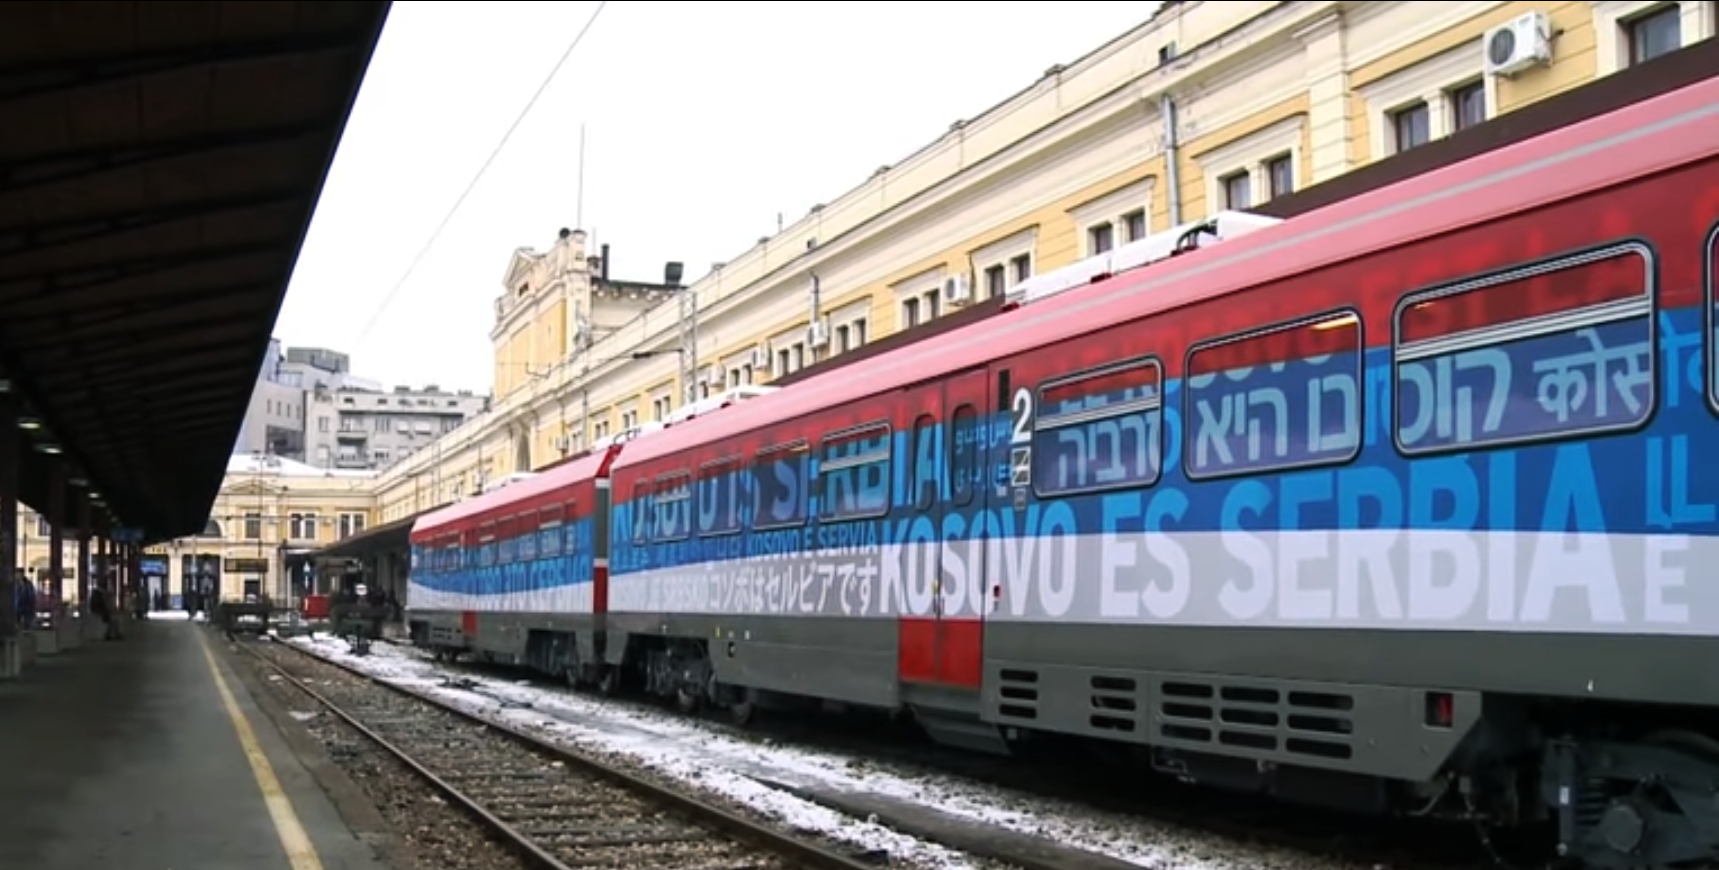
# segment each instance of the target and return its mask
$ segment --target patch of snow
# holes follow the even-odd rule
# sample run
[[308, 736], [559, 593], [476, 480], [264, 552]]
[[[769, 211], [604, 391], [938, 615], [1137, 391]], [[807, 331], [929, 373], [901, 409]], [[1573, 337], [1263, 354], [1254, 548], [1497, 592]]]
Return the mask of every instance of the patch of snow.
[[[1087, 849], [1127, 862], [1149, 867], [1216, 870], [1230, 863], [1197, 859], [1178, 846], [1120, 834], [1112, 826], [1068, 812], [1068, 807], [1030, 795], [942, 775], [904, 777], [877, 767], [862, 756], [737, 740], [706, 723], [559, 691], [535, 688], [518, 681], [458, 673], [463, 689], [442, 685], [449, 673], [414, 648], [375, 644], [369, 656], [350, 656], [344, 643], [325, 634], [287, 640], [381, 680], [417, 690], [511, 724], [529, 724], [566, 743], [625, 755], [665, 774], [747, 803], [792, 825], [802, 826], [871, 848], [889, 849], [905, 856], [901, 846], [878, 838], [905, 839], [889, 830], [851, 818], [761, 784], [754, 777], [813, 790], [871, 792], [985, 823]], [[923, 849], [954, 853], [905, 837]]]

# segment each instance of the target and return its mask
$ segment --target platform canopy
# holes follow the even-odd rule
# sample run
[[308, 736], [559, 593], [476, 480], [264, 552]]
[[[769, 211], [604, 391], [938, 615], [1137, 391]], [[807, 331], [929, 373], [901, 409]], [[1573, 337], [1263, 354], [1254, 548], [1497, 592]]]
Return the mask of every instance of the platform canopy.
[[51, 448], [61, 449], [67, 475], [100, 492], [114, 521], [154, 540], [202, 532], [234, 447], [305, 232], [390, 4], [347, 0], [25, 2], [0, 3], [0, 379], [19, 396], [32, 428], [23, 433], [21, 499], [38, 508], [46, 506]]

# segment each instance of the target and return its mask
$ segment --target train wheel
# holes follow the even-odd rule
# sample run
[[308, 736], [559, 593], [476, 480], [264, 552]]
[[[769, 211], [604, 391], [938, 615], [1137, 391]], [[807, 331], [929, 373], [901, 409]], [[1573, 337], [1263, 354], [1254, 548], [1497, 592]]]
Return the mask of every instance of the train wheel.
[[599, 665], [599, 675], [596, 685], [600, 694], [605, 697], [612, 697], [617, 694], [620, 681], [618, 668], [607, 664]]
[[749, 698], [732, 704], [729, 709], [731, 721], [738, 726], [744, 727], [752, 724], [756, 720], [757, 712], [756, 704]]
[[675, 698], [677, 709], [684, 714], [691, 714], [699, 711], [701, 699], [699, 695], [693, 691], [686, 688], [678, 688], [675, 693]]

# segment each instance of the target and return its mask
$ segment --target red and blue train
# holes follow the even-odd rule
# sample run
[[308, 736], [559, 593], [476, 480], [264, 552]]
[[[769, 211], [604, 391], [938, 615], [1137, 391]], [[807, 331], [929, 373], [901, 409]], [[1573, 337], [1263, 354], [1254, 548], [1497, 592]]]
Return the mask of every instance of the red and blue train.
[[424, 517], [415, 525], [408, 616], [419, 644], [526, 665], [612, 690], [625, 681], [689, 707], [713, 703], [744, 719], [761, 706], [820, 703], [908, 711], [938, 740], [1002, 752], [1047, 733], [1127, 747], [1173, 776], [1361, 809], [1429, 811], [1499, 824], [1548, 823], [1566, 855], [1595, 866], [1670, 866], [1719, 858], [1719, 673], [1705, 659], [1719, 652], [1719, 398], [1714, 311], [1719, 255], [1719, 81], [1710, 80], [1212, 245], [1178, 237], [1174, 255], [1125, 272], [1106, 267], [1127, 248], [1023, 288], [1024, 304], [977, 323], [664, 429]]

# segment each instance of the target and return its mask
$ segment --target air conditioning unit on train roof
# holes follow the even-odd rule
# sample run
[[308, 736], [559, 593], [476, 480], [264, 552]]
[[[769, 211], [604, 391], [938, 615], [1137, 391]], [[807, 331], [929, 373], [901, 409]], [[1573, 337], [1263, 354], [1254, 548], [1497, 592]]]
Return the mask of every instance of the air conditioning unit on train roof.
[[1007, 302], [1020, 305], [1031, 304], [1067, 291], [1103, 280], [1117, 274], [1164, 260], [1176, 255], [1239, 237], [1281, 223], [1281, 219], [1235, 211], [1222, 211], [1207, 219], [1180, 225], [1058, 269], [1029, 278], [1007, 291]]
[[669, 425], [677, 424], [721, 409], [733, 404], [773, 392], [780, 388], [761, 385], [742, 385], [682, 406], [670, 414], [664, 422]]

